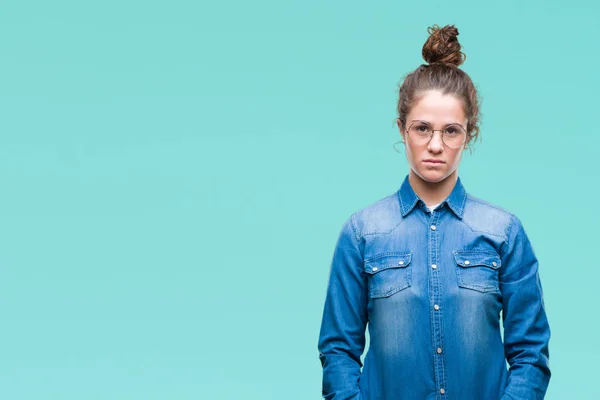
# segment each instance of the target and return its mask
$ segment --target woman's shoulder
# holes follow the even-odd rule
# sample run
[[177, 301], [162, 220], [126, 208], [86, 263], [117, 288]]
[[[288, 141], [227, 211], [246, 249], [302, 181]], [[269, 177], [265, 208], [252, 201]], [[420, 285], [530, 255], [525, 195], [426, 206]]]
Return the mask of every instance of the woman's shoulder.
[[491, 212], [497, 212], [501, 214], [514, 215], [511, 211], [504, 207], [494, 202], [489, 201], [473, 195], [468, 192], [466, 196], [467, 198], [467, 204], [474, 208], [478, 208], [487, 210]]
[[492, 201], [486, 200], [468, 193], [464, 211], [463, 222], [470, 226], [476, 230], [504, 237], [506, 237], [510, 229], [512, 224], [516, 223], [520, 224], [520, 221], [513, 211]]
[[394, 229], [400, 224], [402, 220], [398, 198], [398, 194], [396, 190], [395, 192], [387, 195], [369, 203], [355, 210], [347, 219], [351, 222], [358, 233], [362, 236], [371, 234], [388, 233]]

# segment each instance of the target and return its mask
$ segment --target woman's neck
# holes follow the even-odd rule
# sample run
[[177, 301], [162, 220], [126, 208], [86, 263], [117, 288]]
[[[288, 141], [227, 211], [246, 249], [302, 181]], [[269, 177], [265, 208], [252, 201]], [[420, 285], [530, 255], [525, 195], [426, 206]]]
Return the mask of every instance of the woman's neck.
[[458, 170], [456, 170], [450, 175], [443, 180], [438, 182], [429, 182], [424, 180], [416, 174], [410, 168], [409, 175], [409, 182], [415, 192], [426, 204], [428, 206], [434, 205], [440, 203], [448, 197], [452, 191], [457, 181], [458, 175]]

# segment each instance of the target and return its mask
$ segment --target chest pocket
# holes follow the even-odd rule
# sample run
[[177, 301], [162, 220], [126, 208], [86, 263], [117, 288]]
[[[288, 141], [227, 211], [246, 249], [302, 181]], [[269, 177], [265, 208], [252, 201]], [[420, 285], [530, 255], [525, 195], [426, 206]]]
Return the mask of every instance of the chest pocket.
[[411, 266], [412, 252], [395, 252], [393, 253], [385, 253], [374, 256], [364, 261], [364, 270], [368, 276], [369, 296], [372, 298], [377, 298], [388, 297], [398, 292], [411, 286], [412, 273]]
[[499, 291], [499, 269], [501, 265], [501, 260], [498, 254], [494, 252], [470, 250], [468, 251], [453, 251], [454, 255], [459, 286], [465, 288], [472, 289], [481, 292], [490, 292]]

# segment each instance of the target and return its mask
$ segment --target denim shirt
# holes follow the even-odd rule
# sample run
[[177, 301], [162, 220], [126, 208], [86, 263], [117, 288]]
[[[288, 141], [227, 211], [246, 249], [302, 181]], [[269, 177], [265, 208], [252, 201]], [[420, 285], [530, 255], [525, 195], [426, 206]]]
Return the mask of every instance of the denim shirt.
[[[512, 213], [468, 194], [459, 177], [450, 195], [431, 212], [411, 187], [407, 175], [398, 191], [352, 214], [344, 223], [338, 238], [331, 263], [318, 342], [319, 357], [323, 369], [322, 394], [324, 399], [385, 400], [510, 400], [543, 399], [550, 379], [549, 358], [550, 331], [544, 305], [538, 262], [521, 221]], [[366, 344], [365, 330], [368, 322], [369, 347], [362, 364], [361, 358]], [[500, 328], [501, 319], [503, 324], [503, 340]]]

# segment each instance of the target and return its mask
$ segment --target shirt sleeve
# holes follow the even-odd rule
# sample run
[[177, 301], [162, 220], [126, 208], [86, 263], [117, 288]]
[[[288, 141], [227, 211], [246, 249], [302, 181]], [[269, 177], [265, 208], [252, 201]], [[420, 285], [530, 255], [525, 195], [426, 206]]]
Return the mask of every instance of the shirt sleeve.
[[551, 377], [549, 365], [549, 351], [550, 329], [546, 314], [541, 283], [538, 270], [539, 264], [527, 235], [519, 218], [512, 215], [507, 241], [503, 244], [502, 259], [502, 267], [500, 271], [500, 288], [502, 293], [503, 311], [504, 344], [506, 359], [509, 364], [509, 376], [502, 400], [543, 400]]
[[322, 397], [328, 400], [363, 400], [359, 384], [361, 373], [362, 363], [360, 358], [365, 348], [365, 329], [368, 318], [367, 313], [368, 297], [367, 278], [364, 272], [364, 263], [362, 254], [360, 250], [360, 242], [356, 234], [353, 214], [344, 224], [339, 235], [331, 263], [322, 318], [320, 333], [318, 341], [319, 358], [323, 369], [322, 382]]

